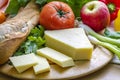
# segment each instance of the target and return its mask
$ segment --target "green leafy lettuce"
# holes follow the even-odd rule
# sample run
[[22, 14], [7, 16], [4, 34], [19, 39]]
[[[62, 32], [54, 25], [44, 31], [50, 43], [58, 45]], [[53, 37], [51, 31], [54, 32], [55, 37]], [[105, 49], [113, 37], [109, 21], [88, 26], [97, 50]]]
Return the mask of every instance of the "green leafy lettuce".
[[23, 42], [21, 46], [19, 48], [14, 54], [13, 56], [24, 55], [22, 54], [36, 53], [36, 50], [40, 48], [44, 47], [45, 41], [44, 37], [43, 39], [44, 33], [44, 28], [43, 27], [39, 25], [40, 26], [38, 26], [31, 30], [31, 31], [25, 42]]
[[30, 0], [10, 0], [9, 4], [5, 12], [6, 13], [11, 15], [14, 16], [17, 14], [20, 8], [20, 7], [24, 7], [29, 1]]
[[[24, 6], [28, 5], [26, 4], [32, 0], [10, 0], [9, 4], [5, 12], [7, 14], [12, 15], [10, 16], [15, 16], [18, 12], [21, 7], [26, 7]], [[40, 8], [45, 4], [46, 4], [47, 0], [34, 0], [36, 4], [39, 4]]]

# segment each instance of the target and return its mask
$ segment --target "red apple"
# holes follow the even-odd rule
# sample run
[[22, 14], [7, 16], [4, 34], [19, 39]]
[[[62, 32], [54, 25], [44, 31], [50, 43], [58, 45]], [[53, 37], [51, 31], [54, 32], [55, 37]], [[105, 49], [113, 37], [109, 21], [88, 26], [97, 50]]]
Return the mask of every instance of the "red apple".
[[97, 1], [91, 1], [87, 3], [82, 7], [80, 14], [81, 18], [83, 23], [91, 27], [94, 31], [98, 32], [102, 30], [109, 25], [110, 21], [110, 15], [109, 11], [107, 7], [103, 2]]

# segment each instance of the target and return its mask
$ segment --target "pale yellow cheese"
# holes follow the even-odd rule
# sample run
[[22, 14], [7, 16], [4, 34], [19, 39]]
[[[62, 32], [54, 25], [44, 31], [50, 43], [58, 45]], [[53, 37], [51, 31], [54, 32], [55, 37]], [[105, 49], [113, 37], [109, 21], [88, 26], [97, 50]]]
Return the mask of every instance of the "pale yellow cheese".
[[75, 60], [90, 60], [91, 58], [92, 53], [93, 49], [93, 47], [89, 40], [88, 39], [83, 29], [81, 28], [73, 28], [69, 29], [55, 30], [49, 30], [45, 31], [46, 46], [50, 47], [57, 50], [58, 51], [59, 51], [71, 57]]
[[35, 74], [37, 74], [45, 72], [50, 71], [50, 66], [46, 58], [36, 55], [36, 56], [38, 60], [38, 64], [34, 66], [33, 67]]
[[44, 48], [40, 48], [42, 49], [37, 50], [37, 54], [47, 58], [48, 59], [53, 62], [57, 64], [62, 67], [65, 67], [74, 66], [74, 62], [72, 58], [65, 55], [53, 49], [46, 47]]
[[19, 73], [22, 73], [24, 71], [37, 64], [38, 61], [37, 58], [34, 53], [32, 53], [30, 54], [18, 56], [10, 57], [10, 61], [11, 61], [13, 65]]

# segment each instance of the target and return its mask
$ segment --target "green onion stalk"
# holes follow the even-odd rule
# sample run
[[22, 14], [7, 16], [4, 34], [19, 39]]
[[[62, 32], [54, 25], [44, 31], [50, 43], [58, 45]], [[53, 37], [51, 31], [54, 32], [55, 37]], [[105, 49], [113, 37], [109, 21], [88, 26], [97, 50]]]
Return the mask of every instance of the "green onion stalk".
[[88, 26], [84, 24], [80, 24], [79, 27], [85, 28], [83, 29], [89, 34], [93, 36], [99, 40], [103, 42], [106, 42], [117, 46], [120, 47], [120, 40], [119, 39], [115, 39], [107, 37], [104, 36], [97, 33]]
[[112, 52], [117, 56], [118, 56], [119, 60], [120, 58], [120, 48], [115, 45], [105, 42], [100, 41], [94, 37], [90, 35], [88, 37], [89, 39], [93, 44], [102, 46], [106, 48]]
[[89, 40], [94, 44], [102, 46], [106, 48], [112, 52], [117, 56], [118, 56], [119, 60], [120, 58], [120, 40], [119, 39], [115, 39], [104, 36], [97, 33], [88, 26], [84, 24], [80, 24], [79, 27], [83, 28], [86, 32], [89, 36], [90, 35], [89, 37], [88, 35]]

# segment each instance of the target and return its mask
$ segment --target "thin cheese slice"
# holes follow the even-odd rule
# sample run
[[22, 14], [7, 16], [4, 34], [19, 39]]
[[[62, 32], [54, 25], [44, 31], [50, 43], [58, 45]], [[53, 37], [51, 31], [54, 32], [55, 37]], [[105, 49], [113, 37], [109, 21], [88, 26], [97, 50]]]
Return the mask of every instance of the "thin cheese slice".
[[10, 57], [10, 61], [11, 61], [13, 65], [19, 73], [22, 73], [24, 71], [37, 64], [38, 61], [37, 58], [34, 53], [32, 53], [30, 54], [18, 56]]
[[34, 66], [33, 67], [35, 74], [37, 74], [45, 72], [50, 71], [50, 66], [46, 58], [36, 55], [36, 56], [38, 59], [38, 64]]
[[57, 64], [62, 67], [65, 67], [74, 66], [74, 63], [72, 58], [65, 55], [53, 49], [47, 47], [37, 50], [37, 54], [47, 58], [48, 59], [53, 62]]
[[85, 33], [84, 29], [80, 28], [70, 28], [70, 29], [54, 30], [49, 30], [45, 31], [46, 46], [50, 47], [58, 51], [62, 52], [62, 53], [67, 55], [71, 57], [75, 60], [90, 60], [92, 55], [93, 47], [93, 46], [88, 39]]

